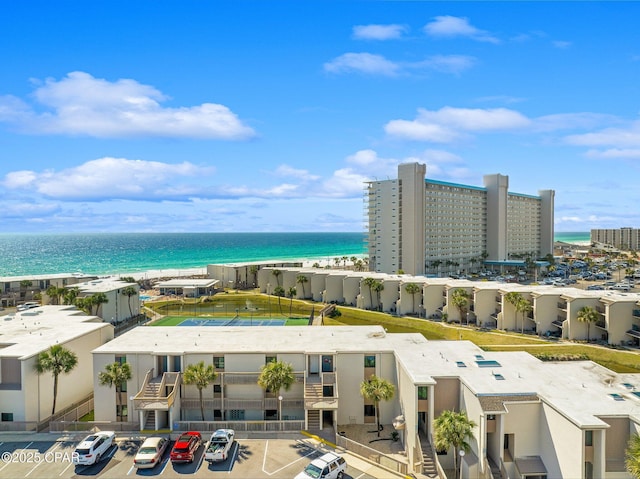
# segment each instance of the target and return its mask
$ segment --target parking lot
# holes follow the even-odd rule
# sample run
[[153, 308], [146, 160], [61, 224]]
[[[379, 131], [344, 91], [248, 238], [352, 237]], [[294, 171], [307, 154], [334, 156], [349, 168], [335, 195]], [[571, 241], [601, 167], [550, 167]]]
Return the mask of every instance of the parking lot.
[[[65, 437], [53, 437], [48, 441], [46, 435], [39, 434], [30, 441], [28, 435], [17, 439], [12, 436], [5, 442], [0, 434], [0, 478], [14, 479], [25, 478], [42, 479], [96, 477], [103, 479], [121, 479], [129, 477], [200, 478], [213, 476], [244, 479], [251, 478], [292, 479], [313, 459], [331, 450], [319, 442], [302, 435], [296, 435], [289, 439], [240, 439], [234, 444], [229, 458], [223, 462], [210, 464], [204, 461], [204, 445], [200, 446], [192, 464], [172, 464], [168, 457], [173, 443], [166, 450], [161, 463], [152, 469], [136, 469], [133, 465], [133, 458], [145, 437], [116, 437], [116, 442], [97, 464], [89, 466], [77, 466], [72, 463], [72, 453], [83, 436]], [[345, 452], [348, 468], [344, 479], [370, 479], [399, 477]]]

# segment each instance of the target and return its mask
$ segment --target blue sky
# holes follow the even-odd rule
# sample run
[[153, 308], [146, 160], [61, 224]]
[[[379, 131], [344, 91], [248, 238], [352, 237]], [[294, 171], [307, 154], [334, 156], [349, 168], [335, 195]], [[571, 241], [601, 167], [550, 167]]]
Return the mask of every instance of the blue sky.
[[640, 118], [640, 2], [544, 2], [294, 1], [92, 1], [5, 2], [0, 20], [0, 196], [0, 232], [108, 232], [363, 231], [363, 181], [396, 177], [397, 163], [412, 161], [427, 163], [427, 178], [481, 186], [483, 174], [508, 174], [511, 191], [535, 195], [541, 189], [556, 189], [556, 231], [587, 231], [592, 228], [640, 227]]

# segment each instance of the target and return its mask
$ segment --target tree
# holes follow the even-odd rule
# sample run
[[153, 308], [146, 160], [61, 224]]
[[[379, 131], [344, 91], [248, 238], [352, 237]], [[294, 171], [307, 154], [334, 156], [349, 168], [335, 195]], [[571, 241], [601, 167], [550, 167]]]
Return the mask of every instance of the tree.
[[303, 274], [299, 274], [296, 278], [296, 283], [300, 284], [302, 286], [302, 290], [303, 296], [302, 294], [303, 299], [306, 298], [305, 285], [308, 281], [308, 280], [307, 276]]
[[473, 438], [473, 430], [476, 426], [475, 422], [468, 418], [466, 412], [457, 413], [451, 410], [445, 410], [434, 421], [434, 446], [439, 451], [447, 451], [454, 446], [454, 469], [456, 472], [455, 476], [457, 477], [459, 467], [458, 460], [460, 448], [468, 453], [470, 449], [469, 439]]
[[437, 276], [438, 274], [439, 276], [439, 267], [442, 263], [442, 261], [440, 260], [436, 260], [431, 262], [431, 266], [435, 271]]
[[108, 299], [105, 293], [95, 293], [89, 297], [90, 301], [90, 310], [92, 309], [91, 307], [96, 306], [95, 315], [99, 317], [99, 312], [102, 305], [103, 304], [108, 303]]
[[128, 286], [121, 290], [121, 293], [126, 296], [127, 296], [128, 300], [128, 305], [130, 312], [130, 318], [134, 317], [133, 316], [131, 302], [131, 298], [139, 293], [138, 292], [133, 286]]
[[79, 289], [75, 287], [71, 288], [66, 288], [65, 291], [62, 296], [64, 304], [68, 305], [75, 304], [76, 304], [75, 301], [78, 296], [79, 292]]
[[[462, 325], [463, 318], [467, 319], [467, 308], [469, 303], [470, 295], [465, 289], [460, 288], [456, 288], [452, 293], [452, 302], [455, 307], [459, 310], [460, 316], [460, 321]], [[468, 318], [467, 323], [468, 325]]]
[[521, 302], [523, 298], [520, 292], [510, 292], [505, 295], [505, 299], [515, 308], [517, 314], [519, 312], [519, 308], [518, 306], [520, 302]]
[[[258, 383], [263, 389], [276, 393], [280, 396], [280, 392], [283, 388], [287, 392], [295, 382], [295, 378], [292, 364], [282, 361], [273, 361], [262, 366], [260, 376], [259, 374]], [[279, 409], [278, 414], [278, 420], [281, 420], [281, 412]]]
[[625, 462], [626, 470], [636, 479], [640, 478], [640, 435], [634, 434], [630, 439], [627, 445], [625, 452]]
[[368, 287], [370, 298], [370, 308], [373, 309], [373, 287], [376, 282], [375, 278], [369, 277], [368, 277], [363, 280], [363, 284]]
[[283, 287], [279, 286], [278, 286], [274, 289], [273, 294], [278, 297], [278, 303], [281, 317], [282, 316], [283, 316], [281, 304], [281, 298], [285, 296], [285, 291]]
[[203, 389], [205, 388], [217, 378], [217, 374], [212, 364], [205, 366], [204, 360], [200, 362], [196, 364], [189, 364], [186, 368], [182, 376], [183, 383], [187, 385], [194, 385], [198, 389], [200, 406], [202, 421], [206, 420], [204, 414]]
[[405, 286], [405, 291], [412, 296], [412, 312], [415, 313], [415, 295], [420, 292], [420, 287], [415, 283], [407, 283]]
[[273, 271], [272, 269], [272, 275], [275, 276], [277, 284], [278, 287], [279, 285], [279, 278], [282, 274], [282, 271], [278, 269], [274, 269]]
[[98, 378], [99, 383], [110, 388], [115, 385], [116, 395], [116, 404], [119, 418], [122, 419], [121, 394], [123, 389], [122, 385], [132, 378], [132, 373], [130, 365], [125, 362], [123, 363], [117, 362], [105, 365], [105, 371], [99, 373]]
[[384, 284], [380, 281], [375, 280], [374, 285], [373, 284], [373, 289], [376, 293], [376, 309], [379, 310], [380, 308], [380, 294], [384, 289]]
[[66, 289], [63, 287], [59, 287], [54, 285], [50, 285], [46, 290], [46, 294], [50, 297], [53, 302], [53, 304], [58, 305], [60, 304], [60, 299], [65, 293]]
[[287, 295], [290, 299], [289, 317], [291, 317], [292, 313], [292, 302], [297, 293], [297, 291], [296, 287], [290, 287], [287, 293]]
[[253, 286], [254, 288], [257, 283], [257, 276], [259, 269], [257, 265], [251, 265], [249, 269], [249, 271], [253, 278]]
[[57, 344], [51, 346], [48, 350], [40, 352], [37, 357], [34, 369], [39, 375], [49, 371], [52, 374], [54, 382], [53, 387], [53, 402], [51, 416], [55, 413], [59, 376], [61, 374], [68, 374], [75, 368], [78, 362], [78, 358], [76, 354], [61, 345]]
[[364, 398], [373, 402], [377, 428], [377, 435], [380, 436], [380, 428], [379, 405], [380, 401], [389, 401], [395, 396], [395, 386], [388, 381], [373, 374], [369, 379], [362, 382], [360, 386], [360, 393]]
[[576, 319], [580, 322], [583, 322], [587, 324], [587, 341], [590, 342], [590, 327], [592, 323], [596, 323], [600, 317], [600, 313], [594, 308], [589, 306], [584, 306], [578, 311]]

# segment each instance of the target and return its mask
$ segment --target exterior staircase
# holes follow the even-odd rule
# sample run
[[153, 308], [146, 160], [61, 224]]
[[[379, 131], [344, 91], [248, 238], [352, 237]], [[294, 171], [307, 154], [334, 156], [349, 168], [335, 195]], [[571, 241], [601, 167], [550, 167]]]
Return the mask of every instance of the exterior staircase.
[[309, 410], [307, 411], [308, 417], [308, 430], [312, 430], [316, 431], [320, 430], [320, 411], [318, 410]]
[[155, 410], [151, 410], [147, 412], [146, 418], [143, 429], [146, 430], [154, 430], [156, 429], [155, 422], [156, 412]]
[[500, 479], [501, 477], [501, 472], [499, 467], [495, 462], [494, 460], [489, 457], [487, 457], [491, 472], [491, 476], [495, 479]]
[[309, 399], [322, 400], [323, 395], [323, 391], [322, 384], [318, 382], [319, 383], [313, 383], [307, 382], [305, 386], [305, 390], [304, 395], [305, 399]]
[[419, 435], [420, 443], [422, 451], [422, 477], [431, 478], [435, 479], [439, 477], [435, 463], [435, 459], [433, 454], [433, 450], [428, 438], [424, 432], [420, 431]]
[[144, 388], [144, 397], [160, 397], [161, 378], [155, 378], [146, 384]]

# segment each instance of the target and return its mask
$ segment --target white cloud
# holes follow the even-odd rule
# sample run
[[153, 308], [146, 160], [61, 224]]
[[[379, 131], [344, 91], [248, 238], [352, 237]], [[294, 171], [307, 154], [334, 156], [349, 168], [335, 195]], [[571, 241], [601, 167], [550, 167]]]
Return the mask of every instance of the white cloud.
[[640, 149], [627, 149], [611, 148], [613, 149], [601, 150], [588, 150], [585, 155], [590, 158], [603, 159], [621, 159], [640, 160]]
[[531, 121], [523, 115], [516, 111], [503, 108], [489, 109], [475, 109], [444, 107], [436, 111], [420, 109], [415, 120], [392, 120], [385, 125], [385, 130], [387, 134], [408, 139], [441, 143], [449, 143], [461, 137], [467, 132], [490, 131], [510, 130], [522, 128], [530, 125]]
[[394, 24], [383, 25], [379, 24], [372, 24], [370, 25], [358, 25], [353, 27], [353, 38], [357, 39], [372, 40], [387, 40], [400, 38], [405, 33], [408, 31], [408, 27], [404, 25]]
[[428, 68], [432, 70], [444, 73], [451, 73], [458, 74], [473, 67], [476, 63], [476, 59], [474, 57], [463, 55], [434, 55], [425, 60], [426, 61], [404, 64], [408, 68]]
[[635, 121], [625, 128], [608, 128], [595, 132], [583, 134], [570, 135], [565, 138], [566, 142], [573, 145], [596, 146], [633, 147], [631, 148], [640, 146], [640, 121]]
[[198, 167], [188, 162], [177, 164], [168, 164], [159, 162], [106, 157], [86, 162], [79, 166], [59, 171], [49, 170], [41, 172], [27, 171], [16, 171], [8, 173], [2, 183], [8, 190], [28, 190], [50, 198], [78, 201], [88, 200], [97, 201], [116, 198], [123, 199], [148, 199], [183, 198], [199, 193], [199, 189], [188, 185], [182, 185], [176, 182], [179, 177], [201, 178], [212, 173], [214, 169]]
[[26, 133], [82, 135], [104, 138], [133, 137], [159, 137], [240, 140], [255, 136], [254, 130], [246, 125], [227, 107], [221, 104], [205, 103], [196, 106], [171, 108], [161, 106], [161, 102], [166, 101], [167, 97], [153, 86], [141, 84], [132, 79], [121, 79], [114, 82], [95, 78], [86, 72], [72, 72], [60, 80], [48, 79], [37, 87], [33, 96], [45, 111], [39, 112], [21, 100], [6, 96], [0, 98], [0, 121], [13, 125]]
[[435, 20], [424, 26], [424, 32], [433, 37], [443, 38], [466, 37], [480, 42], [499, 43], [498, 39], [487, 32], [479, 29], [471, 25], [468, 19], [463, 17], [445, 16], [436, 16]]
[[324, 69], [329, 72], [334, 73], [354, 72], [353, 71], [369, 74], [378, 74], [388, 76], [393, 76], [397, 75], [400, 69], [399, 65], [386, 59], [382, 56], [368, 53], [346, 53], [324, 64]]
[[292, 167], [288, 165], [280, 165], [275, 171], [276, 176], [283, 177], [291, 177], [296, 178], [300, 180], [307, 181], [311, 181], [318, 180], [321, 176], [310, 174], [308, 170], [302, 169], [297, 169]]
[[565, 41], [553, 41], [552, 43], [554, 47], [561, 49], [565, 49], [569, 48], [572, 44], [571, 42]]

